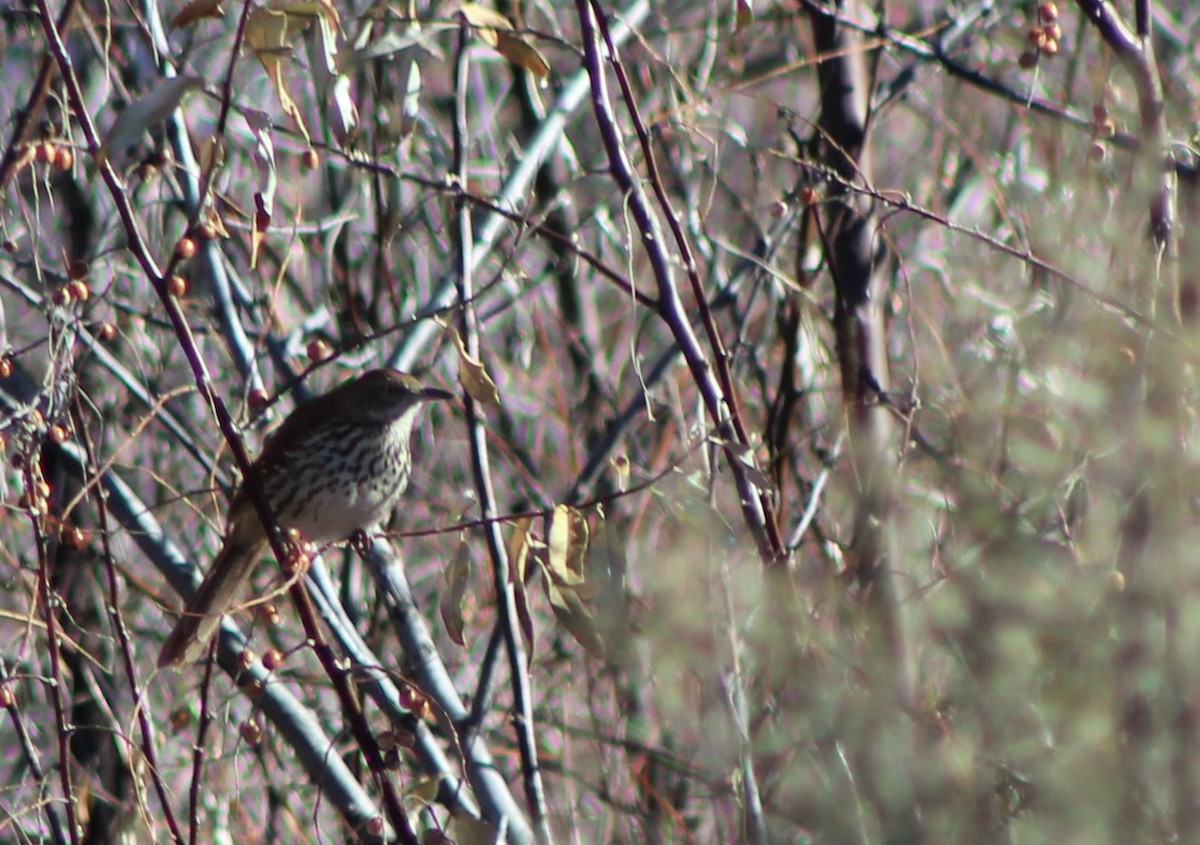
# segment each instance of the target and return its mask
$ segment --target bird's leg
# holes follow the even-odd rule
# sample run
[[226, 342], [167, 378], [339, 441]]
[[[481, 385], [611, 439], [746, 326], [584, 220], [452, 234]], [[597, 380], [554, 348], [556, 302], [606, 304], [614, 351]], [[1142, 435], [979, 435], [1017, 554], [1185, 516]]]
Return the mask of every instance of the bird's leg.
[[371, 547], [372, 543], [371, 534], [365, 529], [358, 529], [351, 535], [349, 539], [352, 549], [361, 556], [365, 557]]

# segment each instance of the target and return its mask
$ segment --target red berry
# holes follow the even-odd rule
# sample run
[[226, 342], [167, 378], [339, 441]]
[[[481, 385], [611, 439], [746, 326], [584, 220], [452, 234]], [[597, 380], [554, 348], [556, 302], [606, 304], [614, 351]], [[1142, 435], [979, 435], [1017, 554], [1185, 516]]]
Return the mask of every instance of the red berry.
[[322, 339], [318, 338], [309, 342], [307, 346], [307, 356], [312, 363], [317, 363], [326, 359], [332, 354], [332, 350], [327, 342]]

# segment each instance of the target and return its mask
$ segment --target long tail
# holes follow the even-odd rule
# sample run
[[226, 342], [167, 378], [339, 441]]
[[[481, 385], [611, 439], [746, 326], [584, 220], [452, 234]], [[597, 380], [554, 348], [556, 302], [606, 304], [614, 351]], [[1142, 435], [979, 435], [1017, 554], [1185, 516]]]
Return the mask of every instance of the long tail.
[[234, 531], [228, 538], [197, 592], [189, 602], [161, 649], [158, 660], [158, 667], [174, 666], [199, 660], [204, 654], [224, 615], [238, 602], [253, 571], [266, 546], [259, 526], [257, 531]]

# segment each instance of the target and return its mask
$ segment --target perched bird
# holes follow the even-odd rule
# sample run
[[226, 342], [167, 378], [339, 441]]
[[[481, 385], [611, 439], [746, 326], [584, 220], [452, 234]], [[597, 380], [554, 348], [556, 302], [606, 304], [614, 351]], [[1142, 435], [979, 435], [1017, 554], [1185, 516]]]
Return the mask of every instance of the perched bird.
[[[393, 370], [372, 370], [295, 409], [269, 438], [253, 467], [280, 528], [297, 530], [304, 540], [323, 545], [378, 526], [389, 516], [409, 481], [412, 461], [410, 437], [417, 416], [426, 402], [452, 398], [447, 391], [423, 386], [415, 377]], [[222, 549], [160, 651], [159, 667], [188, 663], [202, 657], [223, 616], [239, 602], [255, 566], [266, 551], [269, 543], [258, 513], [243, 484], [232, 501]]]

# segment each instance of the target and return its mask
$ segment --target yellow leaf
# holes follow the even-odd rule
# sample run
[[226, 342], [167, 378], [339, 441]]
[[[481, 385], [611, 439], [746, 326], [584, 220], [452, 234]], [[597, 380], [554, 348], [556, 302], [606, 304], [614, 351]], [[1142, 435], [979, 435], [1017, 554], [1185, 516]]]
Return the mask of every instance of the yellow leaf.
[[493, 45], [500, 54], [513, 64], [533, 74], [537, 79], [542, 80], [549, 75], [550, 67], [547, 61], [537, 49], [523, 38], [510, 32], [498, 31], [498, 44]]
[[584, 584], [585, 580], [583, 565], [589, 542], [589, 529], [587, 521], [578, 510], [567, 505], [558, 505], [555, 510], [551, 520], [546, 553], [549, 571], [557, 584], [574, 587]]
[[469, 24], [477, 30], [479, 37], [492, 47], [496, 47], [498, 43], [497, 30], [512, 30], [512, 24], [504, 15], [493, 9], [477, 3], [463, 3], [459, 11], [466, 19]]
[[510, 565], [510, 579], [514, 588], [514, 595], [518, 619], [527, 648], [527, 666], [532, 666], [534, 654], [534, 633], [532, 617], [529, 611], [526, 587], [531, 540], [529, 530], [532, 523], [532, 517], [524, 517], [516, 521], [513, 533], [509, 540], [508, 549]]
[[170, 20], [170, 27], [176, 29], [184, 27], [198, 20], [206, 18], [222, 19], [225, 13], [221, 4], [222, 0], [191, 0]]
[[322, 18], [329, 22], [335, 29], [340, 29], [340, 16], [330, 0], [278, 0], [271, 4], [271, 9], [299, 18]]
[[550, 69], [549, 64], [539, 51], [523, 37], [513, 32], [514, 27], [507, 17], [495, 10], [477, 3], [463, 3], [460, 12], [482, 40], [513, 64], [528, 71], [540, 80], [548, 76]]
[[530, 546], [529, 529], [532, 524], [532, 517], [523, 517], [515, 521], [513, 533], [510, 538], [508, 545], [508, 556], [512, 573], [512, 578], [515, 582], [523, 584], [527, 579], [527, 569]]
[[481, 404], [499, 404], [499, 394], [495, 383], [487, 372], [483, 363], [469, 354], [461, 337], [456, 330], [451, 329], [451, 337], [458, 351], [459, 367], [458, 380], [470, 397]]

